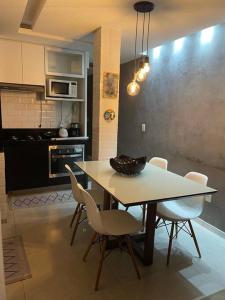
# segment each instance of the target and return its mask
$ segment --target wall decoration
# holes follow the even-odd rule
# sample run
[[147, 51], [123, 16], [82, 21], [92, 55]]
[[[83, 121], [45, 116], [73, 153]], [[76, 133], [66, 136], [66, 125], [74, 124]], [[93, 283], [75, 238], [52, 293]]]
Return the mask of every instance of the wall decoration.
[[118, 91], [119, 75], [117, 74], [106, 72], [104, 72], [103, 85], [103, 97], [106, 98], [116, 98], [118, 95]]
[[115, 111], [111, 109], [109, 109], [105, 111], [104, 114], [104, 119], [107, 121], [111, 121], [115, 119]]

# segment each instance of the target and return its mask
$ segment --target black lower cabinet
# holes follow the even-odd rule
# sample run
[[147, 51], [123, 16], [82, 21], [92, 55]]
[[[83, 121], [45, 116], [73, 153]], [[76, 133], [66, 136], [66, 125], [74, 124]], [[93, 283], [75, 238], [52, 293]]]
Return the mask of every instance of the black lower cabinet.
[[10, 144], [5, 146], [5, 159], [6, 181], [6, 192], [17, 190], [31, 188], [40, 187], [48, 185], [48, 143], [38, 143], [30, 144], [22, 143], [20, 144]]
[[[4, 146], [5, 158], [6, 191], [7, 193], [12, 191], [35, 188], [51, 186], [52, 185], [69, 184], [70, 180], [69, 176], [60, 177], [54, 178], [49, 178], [49, 171], [48, 142], [22, 142], [20, 143], [9, 143]], [[86, 188], [87, 186], [87, 175], [80, 175], [76, 177], [80, 183]]]

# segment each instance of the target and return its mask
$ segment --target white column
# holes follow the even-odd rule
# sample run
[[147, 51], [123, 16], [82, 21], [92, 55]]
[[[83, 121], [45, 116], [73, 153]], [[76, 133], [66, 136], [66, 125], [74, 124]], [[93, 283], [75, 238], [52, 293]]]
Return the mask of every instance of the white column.
[[[92, 146], [92, 160], [104, 160], [116, 156], [117, 152], [118, 115], [119, 97], [119, 81], [118, 84], [118, 93], [116, 98], [103, 98], [103, 85], [104, 73], [112, 73], [120, 75], [120, 56], [121, 38], [121, 34], [119, 30], [107, 27], [102, 27], [95, 31], [94, 42], [93, 69], [93, 115]], [[104, 112], [108, 109], [112, 109], [115, 113], [115, 119], [111, 121], [106, 121], [104, 118]]]

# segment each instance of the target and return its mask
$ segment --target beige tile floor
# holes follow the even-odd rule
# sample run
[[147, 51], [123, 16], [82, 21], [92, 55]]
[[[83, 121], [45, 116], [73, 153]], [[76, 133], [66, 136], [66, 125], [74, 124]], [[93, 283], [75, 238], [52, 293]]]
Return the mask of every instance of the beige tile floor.
[[[69, 246], [71, 231], [69, 224], [75, 206], [73, 202], [65, 203], [35, 208], [18, 209], [10, 212], [9, 223], [3, 225], [3, 233], [4, 237], [18, 234], [22, 235], [33, 278], [7, 286], [7, 300], [80, 300], [97, 299], [101, 300], [122, 299], [137, 300], [144, 299], [165, 300], [187, 300], [194, 299], [199, 300], [211, 296], [206, 299], [221, 300], [221, 291], [225, 289], [225, 240], [197, 223], [194, 224], [202, 253], [202, 259], [196, 258], [196, 252], [192, 240], [182, 232], [174, 244], [170, 268], [166, 267], [166, 255], [168, 239], [164, 229], [158, 229], [156, 235], [154, 265], [145, 267], [138, 261], [143, 280], [137, 280], [129, 257], [126, 253], [122, 253], [118, 250], [114, 250], [106, 260], [103, 269], [99, 291], [95, 293], [93, 289], [99, 254], [97, 246], [93, 249], [86, 263], [83, 263], [81, 259], [89, 239], [92, 233], [87, 223], [83, 223], [79, 230], [73, 247]], [[137, 209], [129, 210], [138, 216], [142, 213]]]

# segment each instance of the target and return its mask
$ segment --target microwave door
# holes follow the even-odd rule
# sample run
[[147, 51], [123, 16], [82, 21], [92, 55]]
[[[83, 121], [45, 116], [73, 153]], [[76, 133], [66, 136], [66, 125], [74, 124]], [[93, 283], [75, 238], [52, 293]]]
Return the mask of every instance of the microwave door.
[[70, 84], [67, 82], [51, 81], [50, 90], [51, 88], [51, 94], [52, 96], [61, 97], [70, 97]]

